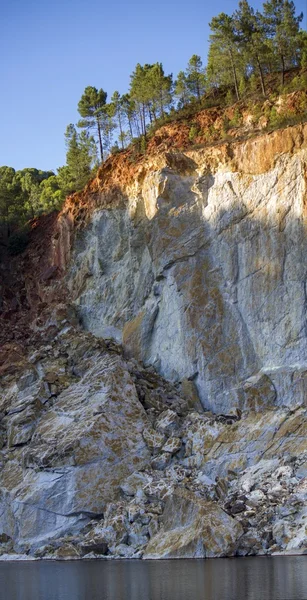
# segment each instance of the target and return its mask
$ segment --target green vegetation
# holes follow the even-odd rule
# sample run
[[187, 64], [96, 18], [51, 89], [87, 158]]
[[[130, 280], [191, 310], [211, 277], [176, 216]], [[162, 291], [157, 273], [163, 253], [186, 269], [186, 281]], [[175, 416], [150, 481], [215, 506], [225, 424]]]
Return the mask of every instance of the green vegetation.
[[[207, 66], [203, 65], [201, 57], [194, 54], [188, 62], [186, 69], [179, 72], [175, 81], [172, 74], [165, 74], [162, 63], [137, 65], [130, 77], [130, 87], [128, 93], [121, 95], [118, 91], [114, 92], [108, 104], [106, 92], [92, 87], [86, 88], [78, 105], [79, 114], [86, 120], [79, 121], [77, 126], [91, 128], [98, 148], [101, 160], [110, 154], [114, 154], [130, 146], [133, 153], [145, 153], [149, 137], [162, 125], [180, 118], [192, 117], [199, 109], [223, 104], [227, 106], [245, 98], [254, 93], [267, 97], [268, 93], [287, 91], [285, 74], [293, 69], [292, 89], [299, 89], [307, 85], [304, 76], [298, 74], [300, 69], [307, 67], [307, 32], [300, 29], [303, 16], [297, 14], [293, 0], [268, 0], [264, 2], [262, 12], [254, 10], [247, 0], [240, 0], [237, 8], [232, 15], [222, 13], [212, 19], [210, 26], [211, 32]], [[193, 141], [198, 135], [197, 125], [193, 122], [190, 126], [189, 140]], [[240, 115], [236, 114], [229, 126], [240, 126]], [[266, 89], [268, 80], [270, 89]]]
[[[59, 208], [64, 198], [64, 193], [59, 193], [59, 187], [54, 181], [56, 178], [54, 173], [50, 171], [42, 171], [32, 168], [16, 171], [10, 167], [4, 166], [0, 168], [0, 221], [2, 228], [6, 233], [9, 238], [13, 227], [18, 223], [23, 223], [27, 220], [47, 210], [49, 212], [54, 209]], [[52, 180], [53, 186], [48, 183]]]
[[67, 128], [65, 134], [66, 150], [66, 166], [60, 167], [58, 170], [57, 182], [61, 191], [65, 196], [78, 190], [83, 188], [93, 174], [93, 169], [98, 165], [97, 154], [97, 149], [95, 141], [93, 137], [89, 135], [88, 131], [83, 131], [79, 134], [73, 124], [69, 124]]
[[[57, 173], [30, 168], [17, 171], [10, 167], [0, 167], [0, 226], [10, 240], [10, 250], [13, 254], [24, 248], [27, 241], [27, 232], [21, 231], [15, 239], [12, 234], [17, 225], [22, 225], [35, 216], [60, 208], [67, 195], [82, 189], [94, 174], [100, 161], [129, 147], [131, 160], [146, 152], [148, 140], [161, 125], [181, 119], [189, 124], [189, 141], [194, 144], [199, 135], [209, 142], [216, 141], [219, 137], [228, 138], [228, 130], [242, 125], [241, 101], [251, 106], [251, 113], [255, 123], [263, 116], [266, 120], [268, 129], [299, 121], [297, 110], [280, 114], [270, 101], [274, 95], [307, 88], [307, 32], [299, 28], [304, 15], [297, 15], [293, 0], [268, 0], [264, 2], [262, 12], [253, 9], [247, 0], [240, 0], [236, 11], [232, 14], [221, 13], [212, 19], [210, 26], [211, 31], [207, 65], [203, 65], [201, 57], [194, 54], [189, 60], [185, 70], [181, 70], [175, 80], [172, 74], [165, 74], [162, 63], [137, 65], [130, 77], [129, 91], [122, 95], [116, 90], [108, 103], [108, 95], [104, 90], [91, 86], [86, 87], [78, 103], [78, 110], [81, 117], [77, 125], [69, 124], [65, 132], [66, 154], [66, 165], [59, 168]], [[224, 117], [220, 133], [211, 125], [203, 132], [194, 116], [200, 109], [215, 106], [230, 106], [237, 102], [232, 118]], [[301, 113], [306, 116], [307, 110], [306, 101], [302, 100]], [[262, 113], [263, 97], [268, 101], [267, 109]]]
[[14, 235], [15, 228], [21, 226], [29, 220], [44, 213], [48, 213], [60, 209], [66, 196], [71, 193], [82, 189], [93, 175], [98, 165], [96, 144], [94, 138], [86, 131], [77, 132], [75, 126], [71, 124], [67, 128], [65, 133], [66, 149], [66, 165], [58, 169], [57, 175], [51, 171], [43, 171], [32, 168], [28, 168], [18, 171], [6, 166], [0, 167], [0, 230], [3, 236], [9, 239], [9, 250], [11, 254], [17, 254], [26, 245], [27, 233], [23, 229]]
[[98, 91], [96, 87], [87, 86], [78, 104], [78, 110], [82, 118], [78, 123], [78, 127], [85, 128], [88, 130], [93, 129], [97, 132], [99, 142], [99, 146], [101, 161], [103, 161], [103, 150], [102, 135], [105, 130], [108, 119], [108, 114], [106, 106], [107, 93], [101, 89]]

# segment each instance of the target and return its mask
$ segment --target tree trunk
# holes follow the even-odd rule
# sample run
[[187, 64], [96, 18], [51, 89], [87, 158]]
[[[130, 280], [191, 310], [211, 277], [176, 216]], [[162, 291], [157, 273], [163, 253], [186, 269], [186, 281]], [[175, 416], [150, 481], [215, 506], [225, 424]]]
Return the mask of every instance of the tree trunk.
[[122, 149], [124, 149], [123, 137], [122, 133], [122, 129], [120, 113], [118, 113], [119, 128], [120, 132], [121, 141]]
[[229, 54], [231, 62], [232, 69], [236, 95], [238, 102], [240, 99], [240, 97], [238, 84], [236, 71], [232, 53], [231, 49], [229, 49]]
[[281, 84], [283, 88], [285, 81], [285, 62], [283, 54], [282, 56], [281, 54], [282, 71]]
[[101, 158], [101, 162], [103, 162], [103, 148], [102, 144], [101, 129], [99, 120], [97, 118], [97, 125], [99, 141], [100, 154]]
[[146, 139], [146, 127], [145, 110], [145, 106], [143, 103], [142, 108], [142, 125], [144, 138]]
[[140, 108], [139, 110], [139, 114], [135, 113], [134, 118], [134, 124], [136, 131], [136, 137], [140, 137], [142, 134], [142, 118]]
[[200, 103], [201, 100], [200, 95], [200, 91], [199, 82], [197, 78], [196, 88], [198, 101]]
[[131, 141], [133, 138], [133, 132], [131, 120], [131, 118], [128, 114], [128, 120], [129, 128], [131, 137]]
[[138, 110], [139, 115], [136, 119], [137, 126], [138, 130], [138, 137], [141, 135], [143, 135], [143, 120], [141, 107], [139, 105]]
[[259, 72], [261, 85], [262, 93], [265, 98], [266, 95], [265, 86], [263, 74], [261, 64], [258, 55], [257, 55], [256, 59]]
[[157, 119], [156, 109], [153, 107], [152, 108], [152, 114], [154, 122], [156, 123]]
[[161, 116], [164, 118], [165, 115], [163, 103], [163, 91], [161, 87], [160, 94], [160, 104]]

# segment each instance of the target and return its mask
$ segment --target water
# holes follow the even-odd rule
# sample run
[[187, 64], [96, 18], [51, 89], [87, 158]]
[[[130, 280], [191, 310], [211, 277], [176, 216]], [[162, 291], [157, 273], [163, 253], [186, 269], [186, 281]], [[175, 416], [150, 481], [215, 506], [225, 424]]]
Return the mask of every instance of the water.
[[296, 557], [246, 558], [238, 559], [151, 561], [105, 561], [61, 562], [20, 562], [0, 563], [0, 600], [7, 600], [307, 600], [307, 556]]

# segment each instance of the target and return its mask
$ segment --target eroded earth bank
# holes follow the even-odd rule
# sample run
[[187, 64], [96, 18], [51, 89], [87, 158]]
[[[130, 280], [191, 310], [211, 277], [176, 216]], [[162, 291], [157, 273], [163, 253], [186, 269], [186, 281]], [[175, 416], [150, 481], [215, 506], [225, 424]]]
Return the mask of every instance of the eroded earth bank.
[[301, 125], [248, 139], [224, 142], [195, 149], [159, 148], [133, 165], [125, 154], [109, 159], [83, 193], [68, 199], [62, 212], [34, 222], [30, 245], [24, 253], [1, 266], [1, 398], [0, 545], [3, 559], [21, 555], [42, 558], [119, 557], [139, 558], [210, 557], [259, 554], [302, 553], [307, 551], [306, 395], [307, 385], [307, 265], [306, 198], [307, 126]]

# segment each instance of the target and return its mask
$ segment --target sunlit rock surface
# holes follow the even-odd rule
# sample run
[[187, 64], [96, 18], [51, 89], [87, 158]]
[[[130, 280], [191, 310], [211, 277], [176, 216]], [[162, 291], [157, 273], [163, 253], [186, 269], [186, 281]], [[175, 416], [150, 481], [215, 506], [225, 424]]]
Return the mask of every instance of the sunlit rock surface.
[[235, 554], [238, 539], [244, 533], [240, 524], [219, 507], [217, 503], [202, 501], [194, 494], [183, 490], [175, 491], [166, 503], [162, 521], [162, 531], [152, 538], [147, 547], [144, 558], [178, 558], [182, 557], [203, 558], [230, 556]]
[[226, 154], [217, 149], [190, 151], [189, 155], [165, 154], [163, 167], [152, 165], [138, 184], [124, 190], [125, 207], [95, 211], [87, 227], [76, 238], [69, 282], [83, 325], [96, 335], [122, 341], [130, 354], [154, 366], [165, 377], [174, 381], [184, 378], [193, 379], [204, 407], [216, 411], [229, 409], [234, 405], [245, 408], [268, 403], [291, 406], [304, 403], [307, 381], [306, 292], [306, 242], [305, 219], [306, 184], [306, 128], [298, 127], [281, 131], [233, 146]]

